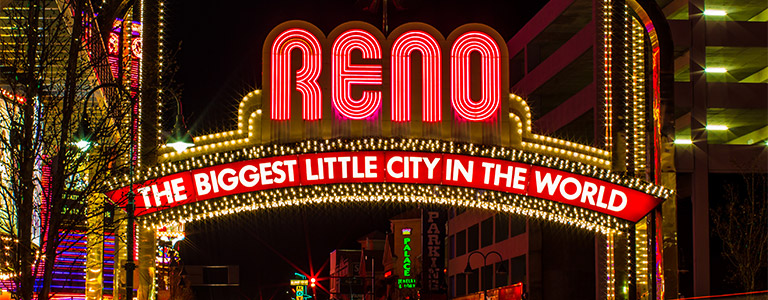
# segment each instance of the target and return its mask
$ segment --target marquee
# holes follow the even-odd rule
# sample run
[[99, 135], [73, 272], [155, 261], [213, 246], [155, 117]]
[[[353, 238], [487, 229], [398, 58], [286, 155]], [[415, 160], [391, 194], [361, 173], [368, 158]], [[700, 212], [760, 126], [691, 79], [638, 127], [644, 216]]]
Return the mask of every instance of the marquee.
[[[457, 201], [473, 206], [493, 205], [558, 220], [563, 223], [580, 222], [611, 227], [616, 221], [604, 221], [602, 215], [635, 223], [657, 206], [672, 191], [634, 178], [625, 178], [611, 171], [611, 152], [601, 149], [532, 133], [530, 109], [524, 99], [508, 92], [508, 62], [506, 45], [500, 35], [487, 26], [472, 24], [459, 27], [445, 38], [431, 26], [419, 23], [401, 25], [387, 37], [370, 24], [359, 22], [343, 23], [326, 36], [314, 25], [300, 21], [290, 21], [277, 26], [266, 38], [263, 54], [263, 89], [248, 93], [238, 107], [237, 129], [196, 137], [194, 147], [178, 153], [168, 148], [161, 148], [161, 164], [148, 169], [133, 181], [137, 216], [159, 216], [155, 222], [179, 222], [228, 213], [240, 209], [270, 206], [269, 201], [288, 203], [326, 199], [342, 190], [348, 192], [344, 197], [397, 198], [402, 194], [372, 190], [397, 186], [421, 186], [425, 192], [406, 192], [409, 199], [432, 199], [441, 203]], [[466, 189], [479, 192], [491, 190], [529, 203], [517, 204], [505, 198], [463, 202], [461, 197], [483, 198], [479, 196], [462, 196]], [[116, 203], [124, 203], [128, 193], [127, 178], [121, 178], [108, 195]], [[429, 196], [431, 186], [460, 194], [446, 197]], [[219, 199], [227, 205], [212, 205]]]
[[[229, 163], [168, 175], [136, 186], [136, 215], [142, 215], [167, 208], [220, 197], [263, 190], [308, 185], [351, 183], [403, 183], [456, 186], [499, 191], [524, 195], [560, 202], [592, 210], [634, 222], [639, 220], [659, 203], [658, 199], [650, 195], [612, 183], [551, 168], [499, 159], [450, 154], [395, 151], [360, 151], [356, 152], [337, 152], [281, 156]], [[112, 196], [118, 198], [128, 191], [123, 189]]]

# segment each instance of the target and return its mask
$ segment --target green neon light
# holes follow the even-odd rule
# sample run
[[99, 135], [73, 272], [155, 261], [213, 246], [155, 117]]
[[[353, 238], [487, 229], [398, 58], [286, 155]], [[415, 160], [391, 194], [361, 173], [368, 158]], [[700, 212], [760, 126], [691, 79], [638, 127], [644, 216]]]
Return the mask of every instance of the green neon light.
[[403, 240], [403, 276], [406, 277], [410, 277], [411, 275], [411, 261], [410, 257], [411, 245], [410, 247], [411, 238], [409, 237], [404, 237]]

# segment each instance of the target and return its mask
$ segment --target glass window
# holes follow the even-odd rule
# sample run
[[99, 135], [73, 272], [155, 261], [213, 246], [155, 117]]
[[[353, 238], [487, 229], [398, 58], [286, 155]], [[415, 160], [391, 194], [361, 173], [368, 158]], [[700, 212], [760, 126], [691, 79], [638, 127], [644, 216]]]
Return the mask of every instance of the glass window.
[[501, 242], [509, 237], [509, 215], [501, 213], [495, 216], [495, 225], [496, 229], [495, 242]]
[[466, 274], [462, 273], [456, 274], [455, 289], [456, 296], [462, 296], [467, 294], [466, 278]]
[[468, 228], [467, 233], [467, 251], [470, 252], [478, 249], [479, 243], [479, 224], [476, 224]]
[[502, 274], [496, 273], [495, 282], [495, 287], [502, 287], [508, 285], [509, 269], [509, 261], [505, 260], [495, 264], [496, 271], [497, 269], [498, 271], [500, 267], [505, 270], [506, 270], [506, 273]]
[[482, 288], [483, 290], [487, 290], [493, 288], [494, 265], [492, 264], [487, 266], [483, 266], [481, 269], [482, 277], [481, 275], [482, 284]]
[[456, 240], [455, 245], [456, 243], [456, 256], [460, 256], [465, 254], [466, 253], [466, 249], [467, 235], [465, 230], [462, 231], [456, 234]]
[[493, 229], [494, 225], [493, 221], [493, 217], [490, 217], [482, 222], [481, 225], [481, 247], [485, 247], [491, 245], [493, 242]]
[[510, 268], [508, 269], [510, 274], [511, 282], [513, 284], [520, 282], [524, 282], [526, 273], [526, 255], [522, 255], [517, 257], [510, 259]]
[[468, 273], [467, 288], [467, 294], [475, 293], [479, 291], [479, 273], [477, 269], [473, 270], [469, 275]]
[[451, 259], [456, 257], [456, 246], [455, 244], [456, 240], [455, 235], [451, 235], [449, 239], [449, 256]]

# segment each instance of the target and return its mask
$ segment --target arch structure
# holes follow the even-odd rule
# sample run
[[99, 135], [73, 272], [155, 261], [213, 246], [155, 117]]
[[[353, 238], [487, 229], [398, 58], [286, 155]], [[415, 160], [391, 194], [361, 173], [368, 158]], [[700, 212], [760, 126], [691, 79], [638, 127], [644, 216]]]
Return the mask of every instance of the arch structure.
[[[158, 163], [133, 178], [116, 178], [109, 196], [115, 203], [126, 203], [128, 195], [133, 195], [141, 228], [169, 237], [179, 236], [167, 231], [187, 223], [241, 212], [289, 206], [354, 202], [393, 202], [424, 203], [479, 208], [516, 214], [593, 231], [605, 236], [607, 254], [605, 293], [614, 300], [617, 270], [613, 266], [615, 239], [632, 240], [636, 224], [674, 193], [661, 185], [656, 175], [645, 181], [648, 165], [661, 163], [657, 155], [646, 162], [646, 132], [657, 138], [660, 127], [657, 91], [653, 91], [651, 115], [646, 116], [646, 98], [636, 97], [621, 109], [634, 109], [633, 120], [652, 119], [651, 129], [623, 126], [634, 139], [627, 144], [633, 151], [616, 147], [616, 117], [611, 51], [613, 46], [608, 39], [605, 57], [606, 144], [603, 149], [532, 132], [531, 108], [522, 97], [509, 93], [507, 45], [496, 31], [478, 23], [461, 26], [445, 38], [429, 24], [409, 23], [398, 27], [387, 37], [370, 24], [359, 22], [343, 23], [326, 36], [314, 25], [298, 20], [278, 25], [268, 36], [263, 47], [263, 89], [248, 92], [239, 104], [235, 129], [194, 137], [195, 146], [180, 152], [162, 146]], [[412, 67], [414, 52], [419, 54], [420, 68]], [[645, 45], [647, 34], [638, 33], [638, 43]], [[630, 24], [633, 33], [649, 28]], [[659, 81], [654, 57], [653, 82]]]

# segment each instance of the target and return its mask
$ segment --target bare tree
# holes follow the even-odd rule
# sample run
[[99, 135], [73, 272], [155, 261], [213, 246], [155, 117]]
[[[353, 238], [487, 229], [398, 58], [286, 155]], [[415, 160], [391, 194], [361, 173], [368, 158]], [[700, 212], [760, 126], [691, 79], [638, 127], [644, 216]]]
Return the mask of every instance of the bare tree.
[[714, 232], [723, 242], [723, 250], [722, 254], [731, 264], [733, 271], [729, 279], [738, 284], [746, 291], [753, 291], [756, 286], [756, 281], [759, 269], [764, 266], [768, 260], [768, 191], [766, 187], [768, 183], [768, 178], [765, 173], [744, 174], [744, 184], [739, 185], [733, 184], [726, 185], [724, 198], [727, 202], [723, 207], [711, 210]]
[[[122, 11], [131, 1], [107, 1], [95, 9], [88, 0], [55, 1], [51, 0], [11, 1], [2, 11], [5, 23], [0, 44], [0, 82], [5, 88], [0, 105], [0, 164], [2, 183], [0, 187], [0, 232], [7, 234], [12, 248], [9, 265], [3, 268], [4, 273], [12, 275], [13, 283], [10, 289], [18, 299], [33, 299], [37, 274], [43, 273], [42, 284], [38, 292], [39, 299], [49, 298], [54, 265], [63, 237], [73, 231], [105, 230], [102, 222], [91, 222], [103, 217], [106, 206], [95, 200], [109, 190], [108, 179], [123, 172], [130, 161], [127, 156], [131, 142], [131, 125], [132, 101], [122, 85], [111, 83], [94, 90], [98, 82], [109, 82], [112, 77], [98, 76], [99, 70], [108, 70], [104, 38], [112, 28], [113, 16]], [[87, 139], [90, 144], [75, 144], [75, 138]]]

